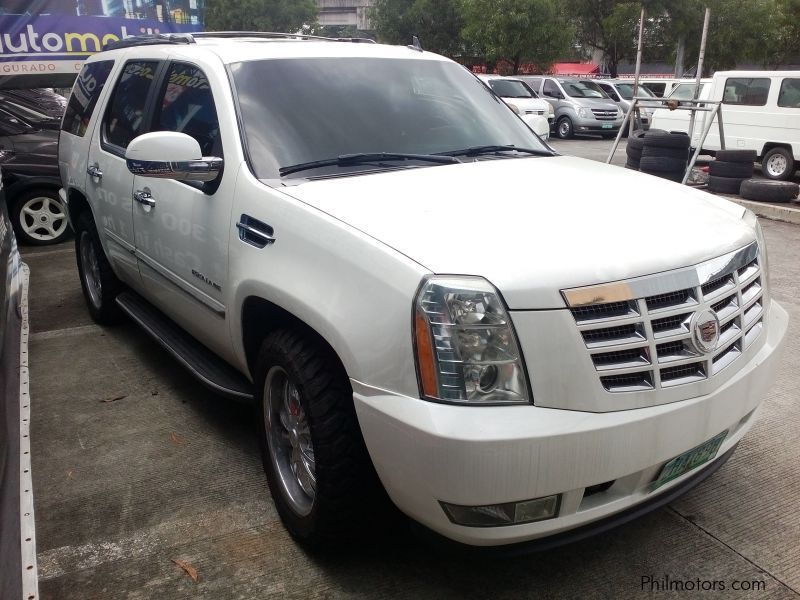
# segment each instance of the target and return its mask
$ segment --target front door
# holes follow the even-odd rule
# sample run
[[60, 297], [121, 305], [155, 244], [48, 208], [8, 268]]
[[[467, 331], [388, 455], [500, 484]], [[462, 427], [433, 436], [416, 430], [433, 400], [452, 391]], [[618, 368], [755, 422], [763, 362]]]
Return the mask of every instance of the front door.
[[[230, 349], [230, 337], [225, 319], [226, 309], [228, 239], [231, 226], [231, 209], [235, 172], [231, 168], [229, 173], [223, 172], [217, 180], [204, 183], [135, 176], [132, 188], [133, 194], [144, 192], [151, 196], [147, 204], [134, 202], [134, 225], [137, 255], [146, 296], [164, 312], [211, 349], [224, 356]], [[223, 157], [222, 139], [212, 89], [204, 72], [195, 65], [173, 61], [167, 68], [153, 107], [152, 131], [171, 131], [185, 133], [198, 140], [203, 156]]]
[[99, 208], [94, 213], [101, 216], [96, 224], [100, 236], [105, 238], [107, 251], [119, 277], [134, 287], [140, 286], [139, 272], [134, 253], [134, 242], [132, 208], [133, 175], [128, 170], [124, 156], [125, 150], [132, 139], [144, 131], [146, 110], [159, 62], [150, 60], [133, 60], [125, 64], [114, 88], [99, 130], [93, 137], [89, 151], [86, 188], [92, 204]]

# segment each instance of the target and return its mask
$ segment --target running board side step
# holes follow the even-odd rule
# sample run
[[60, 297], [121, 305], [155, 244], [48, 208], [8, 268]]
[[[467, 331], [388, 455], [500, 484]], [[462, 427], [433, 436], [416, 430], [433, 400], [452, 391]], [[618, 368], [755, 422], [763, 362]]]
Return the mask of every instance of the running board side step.
[[253, 401], [253, 385], [241, 374], [217, 356], [142, 297], [132, 291], [124, 291], [117, 296], [116, 301], [121, 310], [140, 326], [169, 352], [202, 383], [218, 394], [240, 401]]

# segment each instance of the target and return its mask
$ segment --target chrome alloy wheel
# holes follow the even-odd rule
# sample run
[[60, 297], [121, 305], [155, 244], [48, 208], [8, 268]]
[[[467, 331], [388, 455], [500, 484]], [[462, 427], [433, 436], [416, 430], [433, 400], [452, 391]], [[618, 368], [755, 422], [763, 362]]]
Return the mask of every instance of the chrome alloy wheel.
[[280, 486], [288, 503], [299, 516], [306, 516], [311, 512], [316, 494], [316, 484], [314, 450], [307, 417], [300, 401], [300, 395], [296, 385], [282, 367], [274, 366], [267, 372], [263, 394], [265, 426], [270, 457], [273, 465], [273, 470], [280, 480]]
[[84, 230], [80, 235], [80, 239], [79, 250], [82, 269], [81, 269], [85, 287], [92, 303], [96, 308], [100, 309], [102, 301], [102, 284], [99, 263], [95, 248], [89, 232]]
[[768, 173], [771, 177], [779, 177], [783, 176], [788, 166], [787, 158], [781, 154], [777, 153], [770, 157], [765, 166]]
[[41, 241], [53, 241], [63, 234], [68, 225], [64, 208], [61, 203], [46, 196], [34, 196], [23, 203], [20, 208], [19, 219], [22, 230], [33, 239]]

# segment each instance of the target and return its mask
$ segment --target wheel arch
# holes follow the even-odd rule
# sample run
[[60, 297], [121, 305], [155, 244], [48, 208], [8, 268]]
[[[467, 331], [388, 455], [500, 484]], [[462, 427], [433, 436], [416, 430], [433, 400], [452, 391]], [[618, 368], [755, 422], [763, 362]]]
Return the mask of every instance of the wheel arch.
[[255, 370], [258, 355], [262, 340], [272, 332], [282, 329], [288, 328], [298, 331], [320, 343], [321, 347], [331, 356], [340, 367], [343, 375], [349, 377], [347, 369], [340, 355], [329, 340], [304, 320], [280, 306], [258, 295], [249, 295], [244, 300], [241, 307], [240, 321], [241, 325], [241, 341], [248, 370], [251, 376], [255, 380]]
[[788, 150], [794, 157], [794, 151], [792, 146], [790, 143], [782, 142], [766, 142], [763, 147], [758, 159], [762, 160], [765, 155], [770, 151], [775, 148], [779, 147]]
[[60, 181], [56, 179], [45, 177], [16, 177], [5, 189], [7, 202], [13, 202], [17, 196], [30, 190], [43, 188], [57, 191], [61, 186]]
[[91, 207], [85, 195], [77, 189], [71, 188], [67, 190], [67, 213], [70, 224], [75, 231], [75, 225], [80, 214], [86, 211], [92, 212]]

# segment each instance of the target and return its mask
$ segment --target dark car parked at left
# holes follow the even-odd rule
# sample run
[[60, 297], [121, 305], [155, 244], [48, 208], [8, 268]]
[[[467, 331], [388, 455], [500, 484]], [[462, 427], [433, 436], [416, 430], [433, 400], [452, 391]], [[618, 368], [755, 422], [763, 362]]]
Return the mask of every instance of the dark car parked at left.
[[2, 164], [2, 176], [9, 216], [19, 242], [31, 245], [46, 245], [60, 242], [67, 238], [70, 232], [65, 209], [58, 195], [58, 191], [61, 186], [58, 169], [57, 154], [60, 120], [63, 113], [63, 97], [46, 90], [3, 90], [0, 94], [0, 148], [5, 154]]

